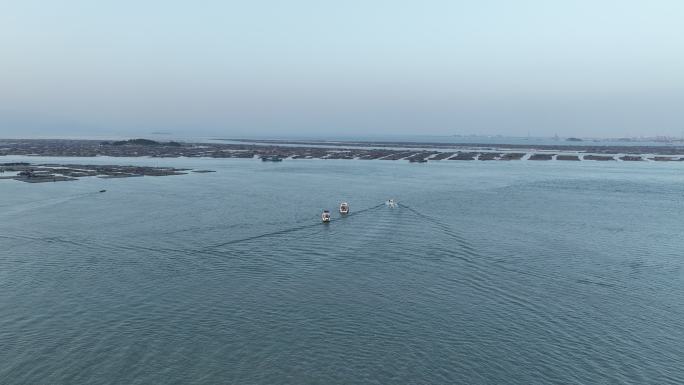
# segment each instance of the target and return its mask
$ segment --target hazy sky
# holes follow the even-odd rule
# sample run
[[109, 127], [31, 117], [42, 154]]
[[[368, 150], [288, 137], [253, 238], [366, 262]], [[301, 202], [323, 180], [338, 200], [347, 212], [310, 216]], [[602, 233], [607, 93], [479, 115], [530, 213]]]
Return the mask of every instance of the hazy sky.
[[684, 0], [481, 0], [363, 1], [289, 0], [212, 1], [0, 0], [0, 135], [34, 134], [65, 135], [73, 133], [124, 134], [164, 131], [202, 135], [260, 135], [459, 134], [558, 135], [565, 136], [681, 135], [684, 130]]

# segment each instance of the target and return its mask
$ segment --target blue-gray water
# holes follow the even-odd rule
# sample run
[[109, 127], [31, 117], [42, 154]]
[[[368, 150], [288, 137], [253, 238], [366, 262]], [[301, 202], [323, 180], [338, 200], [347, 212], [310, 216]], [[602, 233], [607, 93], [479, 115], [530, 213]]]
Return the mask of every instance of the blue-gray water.
[[[251, 160], [197, 159], [48, 159], [52, 161], [169, 165], [216, 169], [218, 173], [120, 179], [85, 178], [80, 181], [34, 185], [0, 180], [0, 384], [526, 384], [679, 384], [684, 383], [684, 166], [678, 163], [596, 162], [448, 162], [421, 164], [385, 161], [287, 161], [275, 164]], [[334, 210], [341, 200], [350, 201], [353, 215], [322, 226], [319, 216], [321, 208]], [[396, 210], [378, 205], [391, 196], [402, 204]]]

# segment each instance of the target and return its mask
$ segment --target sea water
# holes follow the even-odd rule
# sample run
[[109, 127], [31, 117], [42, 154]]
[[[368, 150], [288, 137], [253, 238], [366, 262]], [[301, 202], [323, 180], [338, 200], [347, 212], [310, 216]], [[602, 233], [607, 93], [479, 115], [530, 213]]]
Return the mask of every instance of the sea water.
[[[9, 180], [0, 181], [0, 384], [382, 384], [548, 384], [552, 383], [681, 384], [684, 378], [684, 164], [640, 162], [470, 162], [446, 161], [415, 164], [399, 161], [292, 160], [275, 163], [247, 159], [48, 158], [5, 157], [9, 161], [156, 165], [217, 170], [213, 173], [121, 179], [84, 178], [71, 182], [32, 184]], [[351, 215], [342, 218], [336, 210], [342, 200], [350, 203]], [[322, 209], [332, 210], [333, 221], [326, 225], [319, 222]], [[391, 197], [399, 203], [395, 209], [382, 204]]]

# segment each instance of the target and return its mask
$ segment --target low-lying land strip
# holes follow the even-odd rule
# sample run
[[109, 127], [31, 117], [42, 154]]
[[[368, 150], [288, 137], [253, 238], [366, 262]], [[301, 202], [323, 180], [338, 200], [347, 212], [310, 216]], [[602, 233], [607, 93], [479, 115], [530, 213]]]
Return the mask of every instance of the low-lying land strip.
[[275, 145], [319, 146], [338, 147], [357, 147], [390, 148], [394, 147], [436, 149], [444, 150], [449, 149], [473, 149], [488, 150], [499, 149], [552, 152], [576, 152], [596, 154], [643, 154], [666, 155], [684, 155], [684, 143], [675, 145], [604, 145], [585, 142], [570, 142], [574, 144], [565, 143], [556, 145], [544, 144], [503, 144], [469, 143], [427, 142], [402, 142], [380, 141], [369, 142], [359, 141], [326, 141], [320, 140], [306, 141], [251, 139], [224, 139], [235, 142]]
[[[148, 176], [159, 176], [182, 175], [187, 173], [188, 169], [180, 169], [164, 167], [153, 167], [106, 165], [44, 164], [33, 164], [22, 162], [15, 163], [0, 163], [0, 179], [10, 179], [30, 183], [37, 183], [67, 181], [72, 181], [82, 177], [117, 178], [122, 178]], [[199, 170], [195, 172], [211, 172], [208, 170]]]
[[[651, 146], [647, 147], [578, 145], [566, 146], [477, 145], [467, 144], [341, 142], [235, 141], [231, 143], [196, 143], [160, 142], [144, 139], [133, 139], [125, 141], [63, 140], [7, 140], [0, 140], [0, 156], [11, 155], [67, 157], [89, 157], [100, 156], [123, 157], [165, 157], [260, 158], [266, 161], [279, 161], [283, 159], [326, 159], [405, 160], [417, 163], [424, 163], [445, 160], [484, 160], [497, 161], [526, 160], [545, 161], [551, 160], [568, 161], [684, 161], [684, 146]], [[397, 148], [391, 148], [388, 144], [394, 144]]]

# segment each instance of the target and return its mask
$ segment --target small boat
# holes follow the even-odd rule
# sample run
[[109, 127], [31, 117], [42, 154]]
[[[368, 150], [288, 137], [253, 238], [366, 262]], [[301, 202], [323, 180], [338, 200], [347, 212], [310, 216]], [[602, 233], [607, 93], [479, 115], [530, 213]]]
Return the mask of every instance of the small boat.
[[349, 209], [349, 204], [346, 202], [342, 202], [340, 205], [339, 210], [340, 214], [345, 215], [349, 213], [350, 207]]
[[331, 213], [327, 210], [324, 210], [322, 214], [321, 213], [321, 218], [323, 223], [329, 223], [331, 219], [330, 214]]
[[395, 208], [397, 204], [394, 199], [389, 199], [387, 202], [387, 206], [391, 208]]
[[103, 189], [99, 191], [99, 193], [103, 193], [107, 191], [108, 190]]
[[412, 158], [408, 161], [411, 163], [427, 163], [428, 161], [426, 159], [422, 158]]

